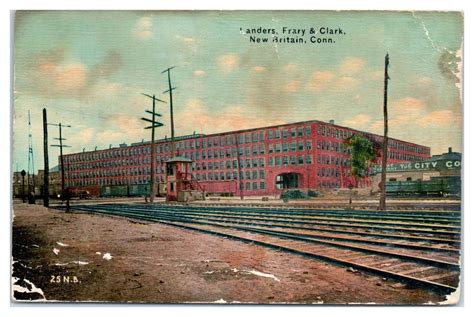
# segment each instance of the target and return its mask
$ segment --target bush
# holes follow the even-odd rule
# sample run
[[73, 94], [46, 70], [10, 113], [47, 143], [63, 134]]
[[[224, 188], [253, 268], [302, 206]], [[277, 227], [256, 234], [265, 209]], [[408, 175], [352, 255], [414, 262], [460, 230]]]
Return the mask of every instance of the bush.
[[307, 197], [305, 193], [299, 190], [289, 190], [285, 192], [284, 192], [280, 195], [280, 199], [286, 200], [291, 199], [306, 199]]
[[309, 198], [310, 197], [316, 197], [318, 196], [318, 192], [310, 190], [309, 190], [307, 194]]

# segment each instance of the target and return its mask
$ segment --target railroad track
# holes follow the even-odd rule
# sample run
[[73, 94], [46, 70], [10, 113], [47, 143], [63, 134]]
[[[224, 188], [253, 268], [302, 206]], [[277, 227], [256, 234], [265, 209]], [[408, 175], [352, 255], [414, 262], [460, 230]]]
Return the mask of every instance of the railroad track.
[[161, 223], [187, 229], [237, 240], [308, 257], [367, 272], [413, 285], [448, 294], [457, 288], [460, 273], [459, 256], [460, 219], [454, 214], [436, 215], [419, 212], [396, 219], [390, 212], [380, 212], [376, 216], [369, 214], [349, 212], [344, 217], [344, 211], [335, 212], [339, 216], [334, 218], [334, 212], [318, 212], [297, 211], [293, 214], [279, 210], [256, 211], [249, 208], [242, 210], [238, 208], [228, 209], [194, 208], [160, 205], [126, 204], [106, 204], [102, 205], [77, 205], [72, 208], [79, 211], [132, 218]]
[[[433, 200], [430, 202], [418, 201], [420, 202], [391, 202], [387, 208], [388, 210], [397, 211], [403, 209], [419, 211], [431, 211], [429, 210], [448, 211], [459, 210], [461, 207], [461, 202], [437, 202], [442, 199], [437, 200]], [[301, 208], [315, 210], [322, 210], [342, 208], [347, 208], [347, 201], [342, 202], [321, 203], [303, 204], [299, 204], [297, 208]], [[236, 207], [234, 206], [257, 208], [264, 206], [261, 202], [244, 202], [240, 203], [236, 202], [228, 203], [224, 201], [200, 203], [198, 204], [205, 207], [216, 207], [223, 206]], [[353, 201], [353, 207], [363, 210], [370, 210], [378, 207], [378, 203], [362, 201], [364, 202]], [[288, 208], [288, 204], [274, 203], [271, 207], [280, 208]]]

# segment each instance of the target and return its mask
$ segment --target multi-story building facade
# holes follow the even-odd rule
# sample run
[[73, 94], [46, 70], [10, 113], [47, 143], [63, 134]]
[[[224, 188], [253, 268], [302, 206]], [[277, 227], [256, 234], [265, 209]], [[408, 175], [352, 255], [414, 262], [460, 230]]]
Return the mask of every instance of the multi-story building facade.
[[[208, 135], [196, 134], [175, 138], [176, 155], [188, 158], [193, 161], [193, 177], [206, 192], [239, 195], [242, 190], [242, 195], [268, 195], [277, 194], [288, 187], [321, 191], [348, 186], [353, 180], [349, 173], [349, 149], [343, 145], [345, 139], [358, 132], [378, 142], [383, 141], [380, 136], [329, 123], [318, 121], [306, 121], [281, 125], [212, 134]], [[88, 189], [107, 186], [130, 186], [150, 183], [150, 142], [141, 142], [108, 149], [64, 155], [67, 187], [81, 189]], [[389, 139], [388, 150], [388, 163], [397, 163], [427, 160], [430, 156], [430, 148], [401, 140]], [[170, 139], [157, 140], [155, 145], [156, 153], [156, 183], [166, 183], [165, 162], [171, 158], [171, 144]], [[371, 179], [367, 177], [360, 182], [359, 186], [370, 186]]]

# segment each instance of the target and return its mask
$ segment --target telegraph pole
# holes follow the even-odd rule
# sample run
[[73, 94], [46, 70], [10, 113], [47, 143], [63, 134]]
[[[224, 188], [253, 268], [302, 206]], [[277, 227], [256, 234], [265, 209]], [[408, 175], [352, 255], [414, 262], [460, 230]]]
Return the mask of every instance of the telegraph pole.
[[387, 105], [388, 83], [389, 77], [388, 73], [389, 59], [389, 54], [387, 53], [385, 57], [385, 64], [384, 87], [384, 104], [383, 108], [384, 116], [384, 130], [383, 147], [382, 164], [382, 168], [380, 188], [381, 192], [380, 195], [379, 210], [386, 210], [386, 170], [388, 150], [388, 112]]
[[43, 108], [43, 137], [44, 163], [44, 177], [43, 184], [44, 182], [43, 191], [43, 204], [45, 207], [49, 207], [49, 164], [48, 143], [47, 112], [46, 108]]
[[151, 175], [150, 182], [150, 203], [154, 203], [155, 189], [155, 149], [155, 128], [163, 126], [163, 124], [155, 120], [156, 116], [161, 117], [161, 114], [155, 112], [155, 105], [156, 101], [165, 103], [164, 101], [157, 98], [153, 94], [153, 96], [146, 94], [142, 94], [152, 99], [152, 111], [146, 110], [144, 111], [152, 115], [152, 119], [151, 120], [147, 118], [142, 117], [141, 120], [151, 123], [151, 126], [145, 127], [145, 129], [151, 129], [151, 142], [150, 146], [151, 150], [151, 168], [150, 177]]
[[[28, 130], [29, 128], [28, 135], [29, 144], [28, 163], [28, 172], [27, 176], [28, 192], [28, 196], [29, 198], [32, 191], [34, 196], [30, 198], [34, 199], [35, 185], [35, 180], [34, 175], [35, 171], [34, 162], [33, 141], [32, 140], [32, 130], [30, 112], [28, 109]], [[32, 171], [31, 176], [31, 184], [30, 181], [30, 170]]]
[[48, 125], [58, 126], [59, 128], [59, 138], [54, 138], [55, 140], [59, 140], [59, 145], [51, 145], [51, 146], [60, 148], [60, 155], [61, 175], [61, 199], [64, 200], [65, 190], [65, 171], [63, 153], [63, 148], [66, 147], [70, 147], [69, 145], [65, 145], [64, 146], [63, 141], [67, 139], [63, 138], [62, 137], [62, 128], [65, 127], [72, 127], [69, 125], [65, 125], [61, 123], [57, 123], [59, 124], [50, 124]]
[[171, 157], [174, 157], [175, 155], [174, 133], [174, 119], [173, 108], [173, 104], [172, 91], [177, 88], [176, 87], [172, 87], [170, 73], [171, 69], [175, 68], [175, 66], [171, 67], [170, 67], [160, 73], [164, 73], [167, 72], [169, 89], [163, 92], [164, 93], [168, 93], [169, 91], [170, 103], [170, 114], [171, 134]]
[[237, 150], [237, 158], [239, 183], [240, 199], [242, 200], [244, 199], [243, 194], [243, 186], [241, 174], [241, 166], [240, 164], [241, 162], [239, 148], [239, 144], [236, 136], [234, 134], [234, 139], [236, 144]]

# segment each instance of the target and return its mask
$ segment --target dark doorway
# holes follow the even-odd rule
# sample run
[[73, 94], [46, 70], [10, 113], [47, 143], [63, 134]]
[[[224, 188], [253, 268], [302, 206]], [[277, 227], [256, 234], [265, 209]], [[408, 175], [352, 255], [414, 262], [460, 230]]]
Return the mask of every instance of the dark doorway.
[[298, 188], [299, 180], [299, 175], [296, 173], [282, 173], [284, 174], [279, 174], [276, 178], [276, 188], [279, 189], [285, 189]]

